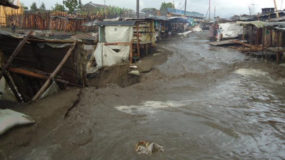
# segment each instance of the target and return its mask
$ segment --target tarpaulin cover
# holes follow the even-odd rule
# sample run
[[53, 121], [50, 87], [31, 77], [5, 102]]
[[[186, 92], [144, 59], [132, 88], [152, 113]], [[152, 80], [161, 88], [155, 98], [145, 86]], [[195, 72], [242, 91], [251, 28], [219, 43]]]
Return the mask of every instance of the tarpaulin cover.
[[7, 109], [3, 110], [0, 110], [0, 135], [1, 135], [10, 129], [16, 126], [23, 125], [32, 124], [36, 122], [33, 120], [28, 116], [24, 114]]
[[104, 30], [100, 30], [100, 32], [104, 32], [105, 40], [105, 42], [102, 42], [98, 43], [95, 51], [93, 55], [95, 57], [96, 63], [97, 64], [96, 68], [88, 68], [88, 73], [96, 72], [99, 69], [103, 67], [108, 66], [107, 67], [122, 63], [123, 62], [128, 61], [130, 53], [130, 45], [104, 45], [107, 43], [121, 43], [119, 44], [126, 43], [131, 43], [133, 36], [133, 27], [131, 26], [106, 26]]
[[122, 63], [123, 62], [128, 61], [129, 58], [130, 46], [121, 46], [117, 45], [109, 46], [105, 46], [104, 43], [98, 43], [95, 53], [95, 55], [94, 55], [96, 60], [97, 66], [98, 69], [104, 66], [111, 66]]
[[223, 36], [223, 38], [234, 38], [238, 37], [238, 36], [243, 34], [243, 27], [238, 24], [234, 23], [220, 23], [219, 25], [220, 31]]
[[133, 34], [133, 27], [125, 26], [106, 26], [105, 29], [105, 39], [107, 43], [125, 42], [130, 42], [132, 40]]
[[258, 21], [252, 21], [246, 22], [241, 21], [237, 22], [237, 24], [244, 25], [253, 25], [258, 28], [263, 28], [267, 23], [268, 22]]

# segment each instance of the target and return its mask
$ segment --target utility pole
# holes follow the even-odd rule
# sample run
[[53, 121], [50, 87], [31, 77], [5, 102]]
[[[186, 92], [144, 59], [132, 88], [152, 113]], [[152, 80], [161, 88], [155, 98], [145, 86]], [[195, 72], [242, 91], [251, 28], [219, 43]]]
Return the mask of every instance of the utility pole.
[[273, 0], [274, 2], [276, 14], [276, 17], [279, 18], [280, 17], [279, 14], [277, 6], [276, 0]]
[[214, 8], [214, 21], [216, 18], [216, 5]]
[[185, 7], [184, 14], [186, 17], [187, 7], [187, 0], [185, 0]]
[[209, 22], [211, 19], [211, 0], [209, 0]]
[[136, 10], [137, 18], [139, 19], [140, 10], [139, 1], [140, 0], [137, 0], [136, 8], [137, 12]]
[[104, 0], [104, 19], [106, 19], [106, 0]]

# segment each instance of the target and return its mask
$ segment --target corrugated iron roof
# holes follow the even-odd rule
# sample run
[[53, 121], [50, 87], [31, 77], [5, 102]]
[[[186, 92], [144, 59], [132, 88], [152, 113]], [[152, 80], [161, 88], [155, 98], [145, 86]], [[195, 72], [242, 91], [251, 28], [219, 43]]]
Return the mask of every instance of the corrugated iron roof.
[[129, 21], [102, 21], [94, 23], [95, 25], [100, 26], [134, 26], [136, 23], [136, 21], [131, 20]]
[[[185, 11], [183, 10], [176, 9], [170, 8], [166, 9], [169, 11], [167, 12], [177, 15], [185, 15]], [[200, 13], [196, 12], [192, 12], [186, 11], [186, 16], [192, 17], [203, 18], [204, 18], [204, 15]]]

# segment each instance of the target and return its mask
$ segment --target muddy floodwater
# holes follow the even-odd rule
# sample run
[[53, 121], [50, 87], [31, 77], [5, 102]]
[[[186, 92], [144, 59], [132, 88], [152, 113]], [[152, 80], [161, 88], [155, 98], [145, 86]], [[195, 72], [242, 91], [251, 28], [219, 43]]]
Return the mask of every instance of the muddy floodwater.
[[[190, 38], [170, 40], [160, 43], [158, 47], [170, 53], [159, 53], [168, 55], [168, 59], [162, 64], [158, 65], [150, 72], [143, 75], [140, 83], [124, 88], [114, 85], [101, 89], [87, 88], [82, 90], [81, 101], [72, 111], [67, 119], [55, 121], [53, 127], [39, 133], [27, 144], [18, 148], [6, 156], [12, 159], [19, 159], [34, 160], [39, 159], [48, 160], [52, 159], [71, 160], [129, 160], [152, 159], [164, 160], [217, 159], [270, 159], [274, 160], [285, 159], [285, 83], [284, 74], [285, 68], [274, 63], [250, 57], [230, 48], [218, 48], [209, 46], [205, 33], [191, 34]], [[165, 152], [161, 153], [156, 153], [151, 156], [136, 155], [135, 148], [136, 143], [142, 140], [154, 142], [164, 146]]]

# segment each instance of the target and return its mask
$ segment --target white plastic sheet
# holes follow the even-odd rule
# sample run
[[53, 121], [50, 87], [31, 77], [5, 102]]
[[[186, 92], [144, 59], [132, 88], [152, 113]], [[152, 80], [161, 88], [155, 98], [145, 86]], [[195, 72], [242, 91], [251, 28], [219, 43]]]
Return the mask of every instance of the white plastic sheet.
[[133, 27], [131, 26], [106, 26], [104, 32], [105, 36], [105, 42], [102, 42], [98, 43], [95, 51], [93, 55], [95, 57], [96, 63], [96, 67], [90, 68], [89, 68], [87, 72], [89, 73], [93, 73], [97, 71], [99, 69], [106, 66], [107, 67], [111, 66], [125, 62], [129, 60], [130, 50], [130, 46], [128, 45], [104, 45], [107, 43], [131, 43], [133, 36]]
[[133, 27], [131, 26], [106, 26], [105, 29], [105, 39], [107, 43], [125, 42], [130, 42], [132, 40], [133, 34]]
[[104, 43], [98, 43], [95, 53], [95, 57], [98, 69], [104, 66], [111, 66], [122, 63], [128, 61], [129, 57], [130, 50], [130, 46], [118, 46], [120, 45], [114, 46], [116, 45], [110, 46], [105, 46]]
[[36, 122], [33, 120], [28, 116], [24, 114], [7, 109], [3, 110], [0, 110], [0, 135], [1, 135], [10, 129], [16, 126], [23, 125], [32, 124]]
[[242, 35], [243, 31], [243, 27], [236, 23], [220, 23], [219, 26], [220, 32], [223, 36], [223, 38], [236, 38], [240, 35]]

